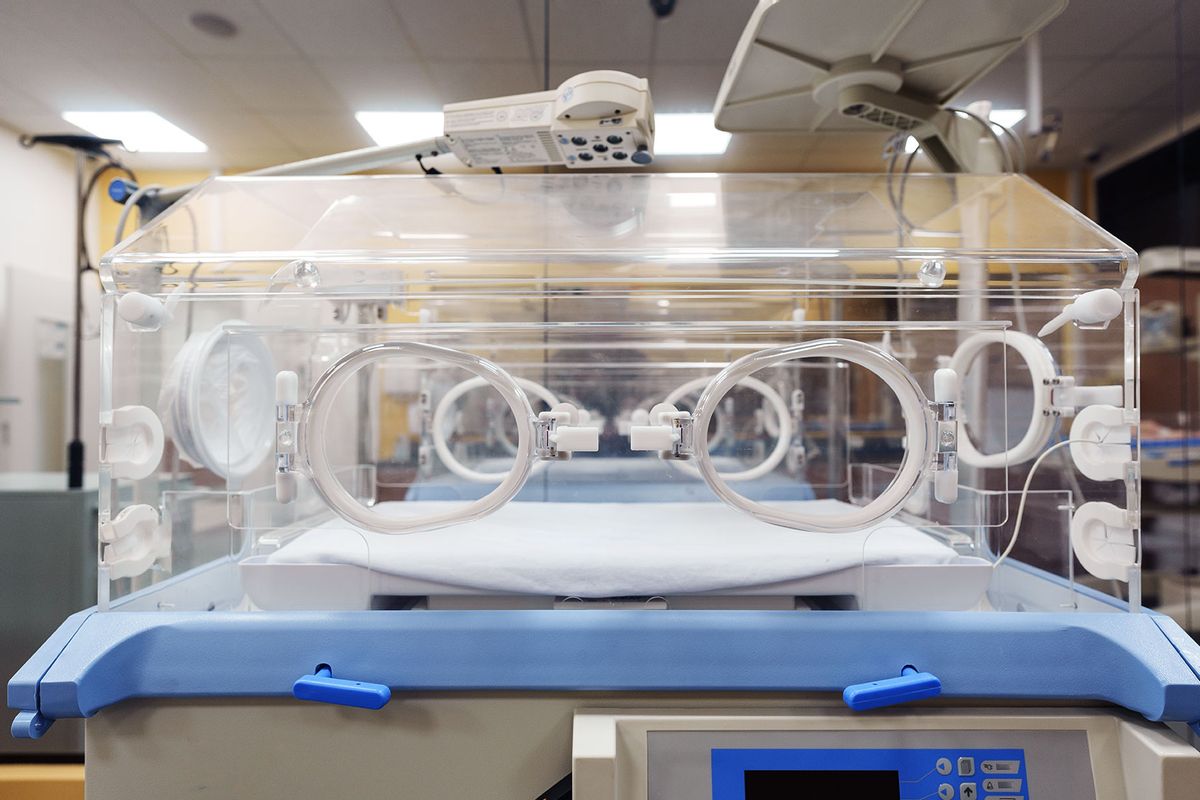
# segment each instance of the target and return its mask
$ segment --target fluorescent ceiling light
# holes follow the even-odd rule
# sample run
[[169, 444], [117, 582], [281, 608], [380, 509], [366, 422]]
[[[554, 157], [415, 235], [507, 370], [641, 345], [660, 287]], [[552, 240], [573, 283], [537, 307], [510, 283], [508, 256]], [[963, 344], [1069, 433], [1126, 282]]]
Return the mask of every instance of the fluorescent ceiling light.
[[189, 153], [206, 152], [208, 148], [204, 143], [152, 111], [68, 111], [61, 114], [64, 120], [96, 136], [121, 140], [127, 150], [140, 152]]
[[1027, 113], [1025, 109], [992, 109], [989, 115], [989, 120], [1002, 126], [1008, 128], [1013, 128], [1026, 117]]
[[726, 151], [731, 137], [730, 133], [717, 130], [714, 125], [714, 118], [712, 113], [660, 113], [655, 115], [654, 151], [656, 155], [719, 155]]
[[356, 120], [378, 146], [390, 146], [425, 140], [444, 134], [443, 113], [439, 111], [402, 112], [398, 111], [360, 111], [355, 114]]
[[669, 192], [667, 195], [670, 207], [683, 208], [716, 207], [716, 194], [712, 192]]

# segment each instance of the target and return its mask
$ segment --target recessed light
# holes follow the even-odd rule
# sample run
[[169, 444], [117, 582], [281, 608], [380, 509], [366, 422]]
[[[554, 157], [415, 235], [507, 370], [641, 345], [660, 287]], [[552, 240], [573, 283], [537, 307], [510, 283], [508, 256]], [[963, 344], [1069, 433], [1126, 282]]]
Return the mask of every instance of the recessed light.
[[238, 31], [236, 24], [222, 15], [210, 12], [197, 12], [190, 15], [189, 22], [199, 31], [215, 38], [228, 39], [234, 37]]
[[61, 114], [64, 120], [97, 136], [121, 140], [127, 150], [142, 152], [196, 153], [208, 151], [207, 145], [153, 111], [68, 111]]
[[655, 128], [654, 149], [655, 155], [719, 155], [725, 153], [732, 134], [715, 129], [713, 113], [660, 113], [655, 115]]
[[415, 142], [443, 135], [444, 128], [442, 111], [360, 111], [355, 114], [356, 120], [378, 146], [389, 146]]

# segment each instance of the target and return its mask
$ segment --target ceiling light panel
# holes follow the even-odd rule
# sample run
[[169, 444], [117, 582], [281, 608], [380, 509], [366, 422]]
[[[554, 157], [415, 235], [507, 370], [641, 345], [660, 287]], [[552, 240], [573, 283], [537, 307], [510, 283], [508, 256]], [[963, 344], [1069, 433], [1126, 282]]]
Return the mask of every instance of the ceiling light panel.
[[655, 155], [718, 155], [726, 153], [732, 134], [715, 129], [712, 113], [660, 113], [655, 115], [655, 128], [654, 151]]
[[359, 111], [355, 115], [357, 121], [378, 146], [390, 146], [414, 142], [443, 135], [444, 130], [443, 113], [439, 111]]
[[66, 111], [62, 116], [65, 121], [99, 137], [121, 140], [127, 150], [138, 152], [173, 153], [200, 153], [209, 150], [204, 143], [153, 111]]

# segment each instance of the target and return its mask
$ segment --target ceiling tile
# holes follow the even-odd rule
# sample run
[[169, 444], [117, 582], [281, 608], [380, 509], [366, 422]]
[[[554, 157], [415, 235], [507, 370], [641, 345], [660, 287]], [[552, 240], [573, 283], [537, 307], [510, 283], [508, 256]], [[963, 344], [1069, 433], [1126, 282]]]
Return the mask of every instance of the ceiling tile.
[[410, 60], [372, 59], [321, 59], [314, 62], [314, 66], [340, 95], [348, 107], [354, 110], [419, 110], [440, 109], [442, 104], [421, 62]]
[[347, 114], [278, 113], [265, 114], [265, 121], [282, 136], [306, 158], [370, 146], [374, 143], [352, 116]]
[[657, 22], [657, 35], [653, 56], [658, 63], [703, 61], [720, 62], [723, 66], [727, 65], [758, 0], [687, 0], [678, 3], [674, 12], [668, 17]]
[[395, 10], [387, 0], [339, 0], [335, 2], [299, 2], [295, 0], [258, 0], [279, 27], [306, 55], [318, 57], [362, 58], [410, 58], [414, 55], [408, 45], [406, 33]]
[[115, 42], [118, 47], [134, 47], [145, 57], [171, 57], [177, 55], [177, 47], [154, 26], [150, 24], [135, 10], [121, 3], [111, 1], [82, 3], [75, 0], [7, 0], [3, 5], [3, 23], [0, 27], [0, 38], [8, 39], [9, 35], [19, 35], [19, 26], [53, 41], [55, 53], [70, 53], [82, 59], [113, 54]]
[[1084, 73], [1058, 91], [1045, 93], [1045, 104], [1065, 109], [1104, 110], [1115, 110], [1131, 108], [1141, 104], [1174, 80], [1174, 63], [1172, 59], [1156, 58], [1103, 60], [1094, 64]]
[[306, 60], [298, 58], [259, 59], [203, 59], [203, 66], [240, 99], [244, 107], [264, 111], [335, 111], [348, 110], [343, 101]]
[[190, 58], [170, 60], [111, 58], [101, 58], [89, 62], [95, 72], [123, 90], [139, 107], [153, 110], [166, 115], [167, 111], [181, 108], [220, 111], [232, 110], [240, 105], [239, 98], [216, 77]]
[[720, 64], [695, 64], [659, 63], [651, 68], [650, 86], [655, 108], [659, 111], [712, 111], [726, 69]]
[[[296, 55], [298, 51], [275, 23], [256, 3], [243, 0], [204, 0], [198, 3], [193, 0], [129, 0], [145, 18], [189, 55], [204, 57], [233, 57], [256, 58]], [[236, 36], [227, 39], [217, 38], [201, 32], [190, 23], [190, 16], [197, 11], [215, 13], [227, 18], [237, 26]]]
[[0, 80], [0, 116], [7, 112], [20, 111], [31, 111], [44, 114], [54, 113], [54, 110], [38, 99], [13, 85]]
[[524, 27], [519, 0], [393, 0], [393, 7], [397, 10], [419, 53], [429, 60], [508, 60], [531, 57], [532, 47]]
[[1177, 46], [1175, 16], [1172, 12], [1159, 16], [1148, 23], [1140, 32], [1122, 42], [1114, 54], [1119, 57], [1168, 57], [1174, 54]]
[[1070, 2], [1060, 16], [1053, 20], [1041, 33], [1042, 53], [1048, 57], [1077, 56], [1090, 56], [1098, 58], [1109, 55], [1119, 49], [1123, 43], [1150, 26], [1152, 22], [1171, 10], [1174, 0], [1084, 0], [1080, 2]]
[[[654, 18], [648, 4], [632, 3], [627, 0], [550, 0], [550, 55], [552, 60], [587, 61], [603, 62], [615, 58], [625, 61], [649, 60]], [[532, 51], [534, 58], [540, 60], [543, 53], [544, 0], [523, 0], [532, 35]]]
[[[516, 61], [476, 61], [428, 62], [433, 87], [444, 103], [456, 102], [538, 91], [542, 89], [542, 79], [539, 71], [535, 69], [530, 60]], [[552, 81], [553, 87], [558, 85]]]

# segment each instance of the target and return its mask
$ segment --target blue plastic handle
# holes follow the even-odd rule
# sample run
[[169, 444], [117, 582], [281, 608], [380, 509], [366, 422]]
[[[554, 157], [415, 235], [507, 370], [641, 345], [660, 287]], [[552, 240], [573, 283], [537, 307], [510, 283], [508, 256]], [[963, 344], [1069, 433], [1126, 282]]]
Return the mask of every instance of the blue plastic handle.
[[930, 698], [940, 695], [942, 686], [940, 680], [931, 673], [918, 671], [913, 667], [905, 667], [899, 677], [848, 686], [843, 693], [844, 702], [853, 710], [862, 711]]
[[53, 719], [44, 717], [38, 711], [21, 711], [16, 716], [11, 726], [10, 732], [14, 738], [29, 739], [38, 739], [50, 728], [54, 721]]
[[315, 674], [303, 676], [293, 683], [292, 692], [295, 699], [377, 710], [387, 704], [391, 697], [390, 688], [386, 685], [336, 678], [332, 677], [331, 668], [322, 665]]

